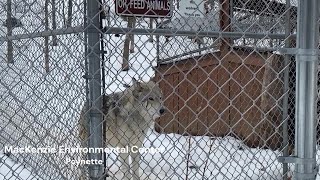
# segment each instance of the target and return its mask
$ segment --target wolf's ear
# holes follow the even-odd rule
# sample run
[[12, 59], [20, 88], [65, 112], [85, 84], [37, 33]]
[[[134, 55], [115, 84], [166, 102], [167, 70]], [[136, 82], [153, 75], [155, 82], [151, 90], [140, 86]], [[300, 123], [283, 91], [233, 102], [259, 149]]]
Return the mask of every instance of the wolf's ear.
[[153, 77], [152, 78], [151, 76], [150, 81], [156, 82], [156, 80], [155, 76]]
[[141, 83], [134, 78], [132, 78], [133, 84], [134, 89], [139, 88], [137, 89], [141, 88]]
[[132, 78], [133, 84], [137, 82], [138, 82], [134, 77]]
[[130, 88], [130, 85], [125, 83], [124, 85], [123, 83], [123, 87], [128, 88]]
[[142, 88], [141, 83], [134, 78], [132, 79], [133, 81], [133, 85], [132, 86], [133, 88], [132, 92], [135, 97], [139, 97], [141, 92], [142, 92], [143, 89]]

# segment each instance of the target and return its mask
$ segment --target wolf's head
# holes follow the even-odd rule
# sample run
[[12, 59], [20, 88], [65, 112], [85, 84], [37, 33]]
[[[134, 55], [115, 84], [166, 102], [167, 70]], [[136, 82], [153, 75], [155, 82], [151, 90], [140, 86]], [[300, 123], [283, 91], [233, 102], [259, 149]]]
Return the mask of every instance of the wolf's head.
[[129, 88], [132, 90], [132, 94], [135, 99], [136, 104], [134, 104], [138, 107], [135, 107], [143, 117], [150, 117], [151, 119], [155, 119], [159, 117], [165, 112], [165, 108], [163, 106], [163, 95], [160, 88], [158, 84], [152, 81], [146, 82], [138, 82], [137, 80], [133, 79], [133, 85]]

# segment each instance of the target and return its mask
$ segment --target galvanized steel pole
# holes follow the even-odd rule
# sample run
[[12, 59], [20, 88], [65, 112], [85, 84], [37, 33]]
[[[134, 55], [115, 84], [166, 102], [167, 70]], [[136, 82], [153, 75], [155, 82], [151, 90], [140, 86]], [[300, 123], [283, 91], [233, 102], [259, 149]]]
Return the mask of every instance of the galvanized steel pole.
[[[86, 22], [87, 20], [88, 54], [88, 64], [89, 72], [88, 76], [89, 82], [89, 113], [88, 117], [89, 127], [89, 134], [88, 143], [89, 147], [94, 148], [103, 148], [102, 117], [101, 111], [102, 106], [101, 85], [100, 49], [99, 16], [99, 5], [98, 0], [88, 0], [87, 3], [87, 15]], [[98, 179], [102, 177], [103, 171], [103, 164], [90, 164], [89, 167], [89, 173], [90, 179]], [[89, 160], [103, 160], [102, 153], [89, 153]]]
[[295, 179], [315, 179], [317, 173], [316, 162], [316, 109], [317, 87], [317, 78], [318, 56], [319, 29], [318, 20], [319, 16], [318, 15], [318, 0], [300, 0], [298, 7], [298, 18], [297, 41], [296, 70], [296, 136], [295, 153], [296, 157], [295, 174]]
[[[283, 139], [282, 144], [283, 142], [283, 147], [282, 152], [283, 150], [283, 156], [288, 156], [289, 154], [288, 149], [289, 151], [289, 139], [288, 130], [289, 132], [288, 126], [288, 122], [289, 116], [288, 118], [289, 100], [289, 79], [290, 63], [291, 65], [290, 59], [291, 55], [286, 54], [284, 58], [284, 69], [285, 67], [284, 74], [284, 87], [283, 94], [284, 92], [283, 105], [283, 114], [282, 118], [283, 126], [282, 124], [283, 131], [282, 129], [283, 135]], [[285, 25], [285, 34], [287, 38], [285, 40], [285, 48], [290, 48], [290, 40], [289, 36], [291, 32], [291, 12], [291, 8], [290, 10], [291, 5], [290, 0], [286, 0], [286, 4]], [[283, 180], [287, 180], [288, 178], [288, 163], [283, 162]]]

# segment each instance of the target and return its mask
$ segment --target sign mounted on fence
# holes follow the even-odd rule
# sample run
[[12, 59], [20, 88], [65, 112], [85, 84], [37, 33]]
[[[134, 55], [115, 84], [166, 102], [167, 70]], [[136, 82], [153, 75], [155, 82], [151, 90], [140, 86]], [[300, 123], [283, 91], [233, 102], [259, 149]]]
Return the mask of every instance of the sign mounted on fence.
[[166, 18], [164, 17], [170, 18], [172, 15], [172, 5], [171, 0], [116, 0], [116, 11], [117, 15], [126, 16], [150, 17], [161, 17]]
[[188, 0], [186, 1], [180, 1], [179, 4], [180, 5], [179, 9], [181, 13], [181, 15], [188, 17], [203, 17], [205, 13], [204, 8], [204, 1], [202, 0]]

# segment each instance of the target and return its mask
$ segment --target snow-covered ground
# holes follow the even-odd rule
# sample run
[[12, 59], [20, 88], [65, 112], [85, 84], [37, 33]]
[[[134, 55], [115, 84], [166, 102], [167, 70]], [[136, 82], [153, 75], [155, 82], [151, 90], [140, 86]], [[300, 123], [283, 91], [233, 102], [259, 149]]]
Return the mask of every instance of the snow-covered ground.
[[32, 171], [24, 166], [24, 165], [20, 163], [15, 161], [3, 153], [3, 151], [0, 151], [0, 179], [7, 180], [15, 180], [13, 179], [25, 180], [38, 179], [32, 175]]
[[[240, 141], [232, 137], [219, 137], [195, 136], [183, 136], [176, 134], [159, 134], [154, 131], [149, 131], [143, 145], [144, 148], [156, 148], [162, 151], [159, 153], [144, 153], [141, 155], [140, 168], [141, 179], [152, 180], [175, 179], [186, 179], [191, 180], [214, 179], [221, 180], [225, 179], [250, 180], [278, 180], [282, 179], [282, 165], [277, 161], [277, 157], [282, 154], [278, 151], [274, 151], [265, 149], [253, 148], [249, 148]], [[36, 177], [28, 167], [12, 159], [0, 151], [0, 179], [9, 180], [41, 180], [44, 178]], [[117, 154], [109, 154], [107, 164], [109, 168], [110, 179], [122, 179], [123, 174], [120, 168], [121, 164], [116, 159]], [[293, 172], [292, 166], [289, 172]], [[320, 180], [319, 174], [316, 180]]]
[[[175, 134], [159, 134], [153, 131], [149, 131], [143, 146], [147, 148], [153, 147], [161, 150], [161, 153], [143, 153], [140, 163], [140, 171], [142, 174], [142, 179], [158, 180], [169, 179], [188, 179], [192, 180], [209, 179], [241, 179], [245, 180], [252, 179], [281, 179], [282, 170], [281, 163], [277, 162], [277, 156], [281, 155], [281, 152], [262, 149], [253, 149], [246, 146], [240, 141], [232, 137], [216, 138], [201, 136], [183, 136]], [[36, 179], [29, 170], [19, 163], [15, 162], [0, 152], [1, 161], [0, 168], [0, 179]], [[122, 179], [123, 174], [119, 168], [121, 164], [115, 161], [117, 154], [111, 154], [108, 158], [107, 164], [109, 168], [109, 173], [113, 179]]]
[[[141, 179], [188, 179], [192, 180], [209, 179], [281, 179], [281, 164], [276, 161], [277, 157], [280, 153], [277, 151], [258, 149], [251, 149], [247, 147], [238, 140], [231, 137], [219, 138], [206, 137], [200, 136], [196, 137], [192, 136], [183, 136], [176, 134], [159, 134], [149, 131], [148, 138], [144, 143], [145, 148], [153, 147], [165, 150], [161, 153], [149, 154], [142, 154], [142, 159], [140, 163], [140, 172], [144, 172]], [[122, 174], [119, 170], [119, 164], [118, 164], [111, 167], [110, 171], [119, 179], [121, 179]], [[109, 159], [109, 163], [113, 162]], [[116, 157], [113, 155], [112, 159]]]

